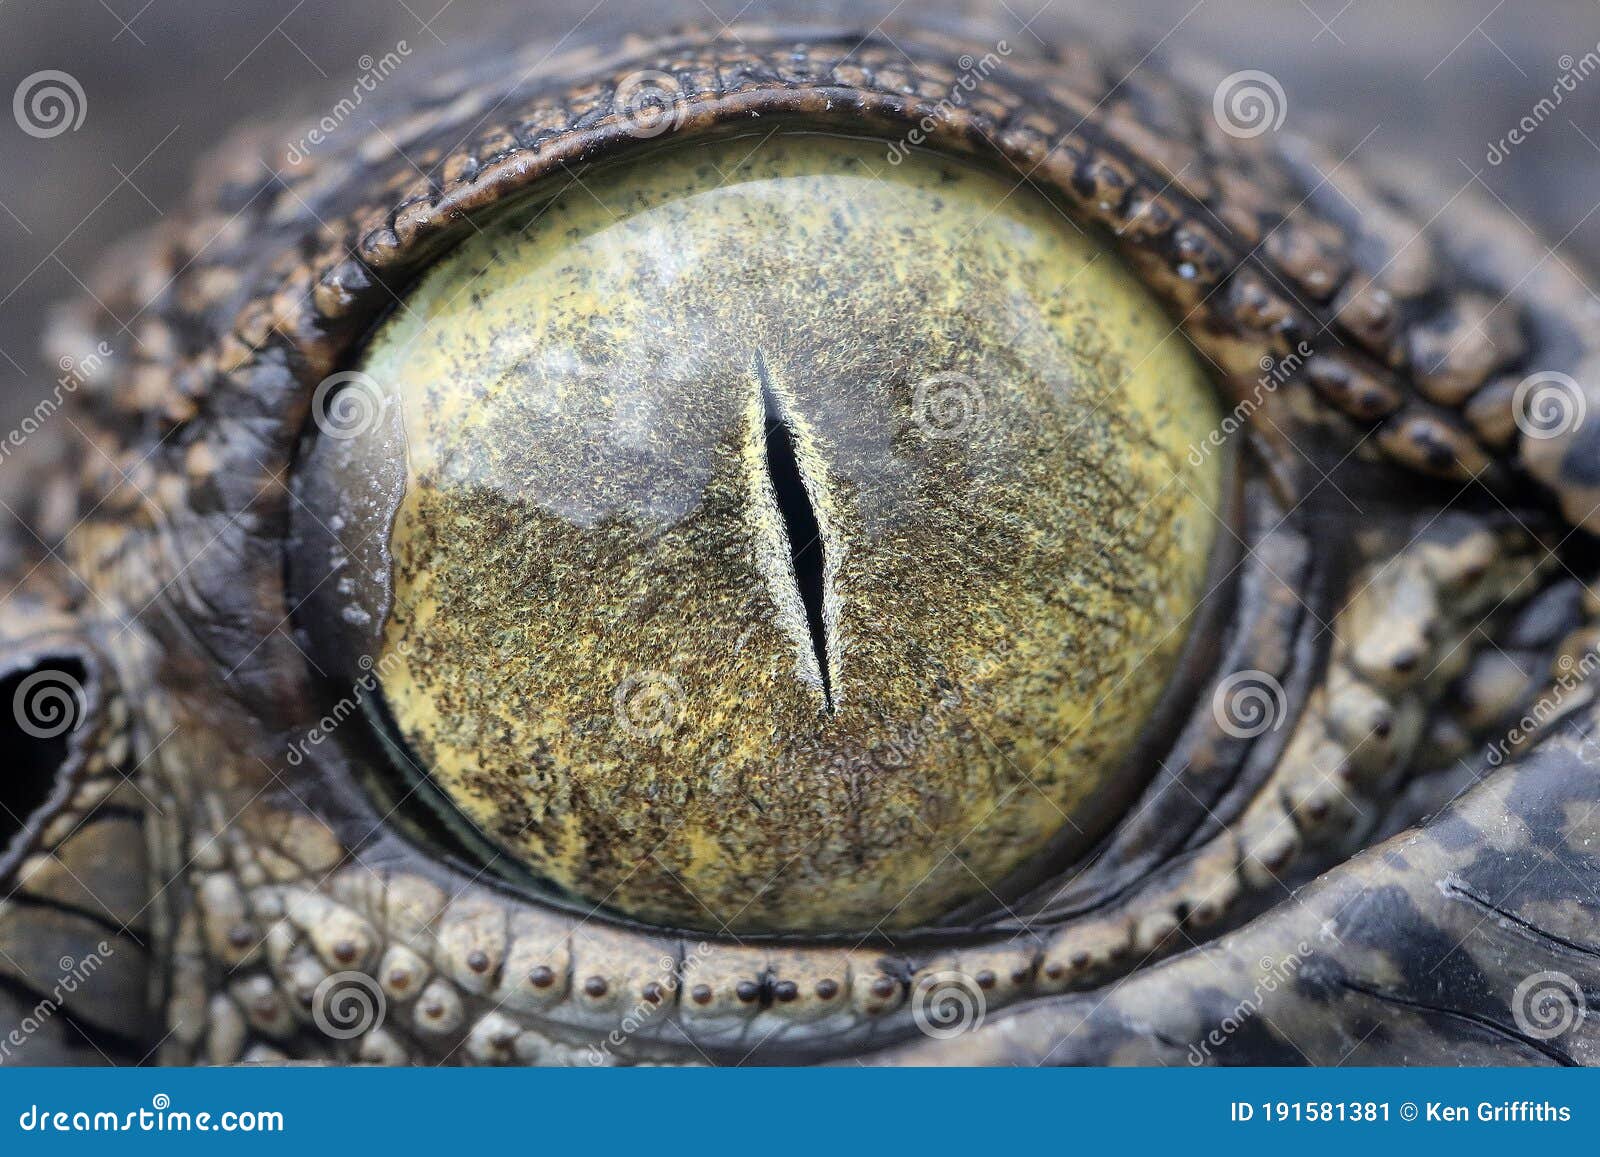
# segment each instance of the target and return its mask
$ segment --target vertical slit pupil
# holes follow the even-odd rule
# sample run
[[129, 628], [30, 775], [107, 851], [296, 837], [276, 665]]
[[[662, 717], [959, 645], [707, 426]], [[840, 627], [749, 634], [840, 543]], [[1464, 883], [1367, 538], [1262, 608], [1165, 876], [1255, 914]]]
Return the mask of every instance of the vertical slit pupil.
[[763, 396], [766, 408], [765, 429], [766, 466], [784, 526], [799, 594], [806, 616], [811, 642], [821, 675], [825, 703], [831, 712], [833, 705], [824, 613], [824, 551], [819, 524], [800, 471], [792, 432], [781, 416], [781, 408], [765, 382], [765, 368], [762, 364]]

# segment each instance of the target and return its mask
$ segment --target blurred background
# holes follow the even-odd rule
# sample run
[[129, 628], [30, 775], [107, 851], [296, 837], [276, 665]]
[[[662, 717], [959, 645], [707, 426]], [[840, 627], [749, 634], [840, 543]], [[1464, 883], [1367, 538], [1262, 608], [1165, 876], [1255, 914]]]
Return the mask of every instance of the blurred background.
[[[702, 25], [799, 14], [869, 29], [884, 19], [941, 25], [974, 17], [1017, 44], [1058, 37], [1072, 27], [1104, 28], [1138, 45], [1206, 56], [1227, 70], [1263, 69], [1279, 80], [1286, 93], [1289, 127], [1330, 134], [1368, 150], [1406, 157], [1453, 190], [1478, 181], [1580, 262], [1600, 266], [1600, 68], [1600, 0], [1050, 0], [773, 4], [763, 0], [322, 0], [256, 0], [249, 4], [180, 0], [0, 0], [0, 94], [12, 97], [12, 115], [0, 118], [0, 421], [8, 424], [48, 391], [56, 373], [40, 361], [39, 338], [52, 303], [77, 292], [109, 244], [182, 208], [194, 161], [237, 121], [323, 113], [361, 77], [364, 57], [381, 58], [406, 41], [402, 72], [457, 58], [481, 35], [554, 42], [674, 24]], [[83, 93], [73, 124], [24, 128], [18, 102], [32, 77], [45, 70], [67, 74]], [[1537, 119], [1534, 130], [1497, 163], [1494, 146], [1526, 116]], [[1534, 111], [1559, 88], [1560, 106]]]

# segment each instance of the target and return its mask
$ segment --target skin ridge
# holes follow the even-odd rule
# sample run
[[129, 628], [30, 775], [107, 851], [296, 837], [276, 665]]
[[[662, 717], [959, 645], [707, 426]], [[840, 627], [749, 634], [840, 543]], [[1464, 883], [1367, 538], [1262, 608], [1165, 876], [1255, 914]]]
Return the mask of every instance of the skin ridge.
[[[157, 982], [173, 1032], [164, 1060], [317, 1055], [331, 1046], [308, 1032], [260, 971], [274, 912], [300, 929], [277, 970], [376, 966], [379, 951], [349, 913], [386, 928], [387, 906], [362, 898], [364, 868], [337, 875], [350, 856], [289, 787], [252, 769], [259, 750], [280, 749], [305, 711], [301, 661], [284, 633], [281, 547], [289, 504], [283, 486], [317, 381], [340, 366], [399, 291], [482, 215], [577, 166], [638, 149], [614, 109], [617, 82], [642, 67], [674, 75], [684, 94], [674, 139], [776, 116], [895, 140], [955, 93], [959, 54], [987, 48], [894, 29], [922, 71], [913, 74], [886, 38], [779, 34], [746, 27], [729, 33], [605, 55], [583, 49], [530, 92], [496, 107], [494, 83], [477, 102], [491, 114], [458, 149], [459, 112], [436, 101], [400, 121], [411, 160], [363, 161], [351, 147], [279, 174], [245, 141], [207, 177], [194, 210], [140, 242], [91, 286], [112, 311], [138, 315], [135, 349], [114, 320], [87, 304], [54, 335], [52, 350], [80, 351], [103, 339], [116, 350], [110, 368], [76, 397], [98, 452], [84, 455], [81, 506], [95, 513], [72, 539], [72, 566], [115, 606], [153, 611], [148, 627], [106, 645], [132, 694], [143, 749], [154, 749], [173, 711], [195, 711], [184, 729], [215, 733], [196, 749], [162, 754], [148, 772], [181, 828], [153, 834], [156, 954], [173, 962]], [[1355, 177], [1340, 177], [1341, 192], [1399, 230], [1358, 239], [1315, 212], [1319, 198], [1271, 143], [1233, 141], [1201, 118], [1206, 102], [1144, 72], [1135, 78], [1071, 45], [1063, 54], [1009, 58], [966, 104], [935, 120], [927, 146], [1008, 164], [1046, 190], [1079, 226], [1110, 229], [1123, 256], [1172, 311], [1231, 397], [1249, 397], [1264, 358], [1283, 360], [1305, 340], [1317, 423], [1346, 444], [1365, 440], [1396, 468], [1483, 486], [1521, 506], [1530, 475], [1555, 493], [1571, 520], [1586, 491], [1574, 483], [1563, 444], [1529, 447], [1515, 436], [1510, 393], [1526, 368], [1575, 367], [1584, 356], [1581, 285], [1552, 270], [1524, 287], [1491, 276], [1520, 242], [1497, 216], [1453, 216], [1420, 232]], [[582, 1026], [527, 1045], [498, 1009], [472, 1023], [369, 1040], [367, 1059], [573, 1059]], [[1028, 940], [960, 957], [997, 1006], [1052, 986], [1097, 986], [1136, 963], [1135, 942], [1097, 946], [1090, 961], [1049, 976], [1050, 953]], [[865, 952], [841, 976], [862, 1019], [827, 1045], [834, 1050], [910, 1031], [904, 1006], [923, 964]], [[498, 976], [507, 953], [504, 910], [451, 924], [443, 901], [428, 923], [445, 973], [470, 997], [486, 994], [473, 952]], [[780, 969], [744, 958], [738, 980], [713, 978], [710, 1009], [742, 1027], [702, 1038], [710, 1056], [737, 1058], [752, 1023], [741, 1008], [769, 1003]], [[275, 806], [244, 818], [247, 839], [223, 839], [191, 777], [196, 766], [230, 767]], [[1261, 452], [1288, 506], [1318, 480], [1261, 422]], [[225, 696], [213, 708], [173, 705], [163, 689], [193, 677]], [[691, 1011], [685, 944], [671, 944], [672, 1007]], [[614, 1009], [619, 977], [585, 976], [570, 956], [559, 985], [578, 994], [596, 978]], [[231, 873], [274, 897], [253, 914], [222, 882]], [[1155, 104], [1180, 131], [1145, 131], [1136, 99]], [[1114, 1030], [1096, 1027], [1077, 1056], [1113, 1055]], [[259, 746], [226, 730], [240, 708], [266, 735]], [[1168, 907], [1142, 935], [1171, 951]], [[205, 546], [229, 560], [190, 572], [183, 562]], [[460, 1016], [462, 996], [435, 991], [442, 1022]], [[1389, 259], [1360, 269], [1345, 254], [1357, 250]], [[949, 1055], [976, 1056], [986, 1047], [967, 1036]], [[256, 940], [228, 947], [235, 928], [255, 928]], [[1276, 396], [1262, 412], [1285, 417]], [[355, 929], [329, 941], [319, 929]], [[757, 997], [738, 995], [754, 975]]]

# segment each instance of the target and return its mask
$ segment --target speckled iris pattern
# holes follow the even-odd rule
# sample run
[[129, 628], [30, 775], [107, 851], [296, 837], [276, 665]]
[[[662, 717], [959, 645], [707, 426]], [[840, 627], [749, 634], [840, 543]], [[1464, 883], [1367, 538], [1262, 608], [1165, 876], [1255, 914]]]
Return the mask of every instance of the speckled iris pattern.
[[602, 172], [478, 232], [427, 276], [371, 342], [361, 368], [403, 415], [403, 438], [379, 421], [364, 435], [408, 463], [391, 534], [393, 598], [382, 634], [383, 697], [418, 763], [480, 829], [543, 879], [631, 915], [688, 928], [828, 931], [921, 925], [1005, 881], [1049, 846], [1096, 837], [1106, 805], [1148, 774], [1122, 763], [1166, 683], [1205, 577], [1223, 467], [1189, 468], [1182, 457], [1218, 420], [1214, 392], [1143, 287], [1043, 199], [957, 162], [921, 156], [891, 167], [881, 146], [817, 135], [778, 136], [665, 152]]

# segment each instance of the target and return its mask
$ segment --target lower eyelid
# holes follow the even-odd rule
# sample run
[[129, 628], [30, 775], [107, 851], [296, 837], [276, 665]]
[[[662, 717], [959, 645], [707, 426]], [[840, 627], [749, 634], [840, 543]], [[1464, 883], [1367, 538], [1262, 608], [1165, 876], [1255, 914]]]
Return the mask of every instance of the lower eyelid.
[[[403, 934], [370, 925], [377, 953], [371, 968], [404, 1023], [424, 1036], [462, 1037], [467, 1056], [478, 1061], [596, 1064], [675, 1056], [686, 1039], [707, 1056], [750, 1059], [754, 1042], [773, 1038], [793, 1057], [835, 1055], [868, 1037], [907, 1031], [928, 978], [959, 973], [998, 1007], [1032, 990], [1037, 954], [1024, 944], [938, 953], [888, 969], [881, 951], [798, 947], [748, 948], [696, 940], [644, 938], [566, 916], [525, 911], [508, 916], [501, 897], [468, 890], [449, 898], [430, 882], [401, 874], [386, 879], [386, 892], [436, 929]], [[624, 1053], [615, 1053], [602, 1036], [626, 1016], [645, 1029]], [[355, 896], [365, 889], [365, 868], [352, 868], [349, 882], [335, 875], [331, 892]], [[493, 1012], [468, 1014], [454, 990], [487, 1001]], [[400, 1051], [389, 1060], [412, 1059], [397, 1039], [387, 1035], [370, 1048]], [[339, 918], [360, 928], [366, 922], [356, 910], [345, 908]], [[434, 968], [453, 988], [427, 979]]]

